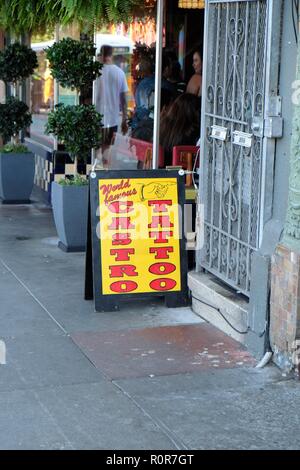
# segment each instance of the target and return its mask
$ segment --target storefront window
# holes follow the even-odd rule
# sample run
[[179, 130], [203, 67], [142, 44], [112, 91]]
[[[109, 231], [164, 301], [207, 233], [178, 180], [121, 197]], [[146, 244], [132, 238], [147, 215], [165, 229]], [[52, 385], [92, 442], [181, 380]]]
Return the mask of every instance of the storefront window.
[[46, 48], [52, 45], [56, 41], [65, 37], [71, 37], [74, 39], [80, 39], [80, 32], [78, 26], [73, 25], [66, 27], [58, 27], [56, 31], [50, 31], [43, 35], [33, 35], [31, 41], [31, 47], [37, 53], [38, 61], [38, 66], [33, 75], [31, 81], [31, 98], [32, 124], [30, 130], [30, 137], [34, 140], [51, 148], [55, 147], [53, 137], [45, 134], [45, 126], [47, 122], [49, 112], [54, 108], [55, 104], [62, 103], [67, 105], [71, 104], [75, 104], [76, 96], [76, 92], [57, 85], [51, 75], [51, 71], [49, 66], [49, 62], [46, 57]]
[[[97, 53], [100, 54], [102, 46], [110, 46], [112, 50], [112, 57], [99, 57], [99, 61], [104, 61], [104, 70], [102, 76], [95, 83], [96, 106], [103, 117], [103, 147], [97, 151], [97, 158], [101, 167], [113, 169], [135, 169], [143, 166], [142, 160], [138, 160], [141, 154], [151, 154], [153, 135], [154, 72], [156, 31], [154, 18], [144, 18], [146, 19], [133, 21], [130, 25], [120, 24], [97, 31], [96, 38]], [[124, 93], [125, 90], [127, 105], [125, 111], [122, 100], [114, 102], [109, 98], [112, 94]], [[140, 122], [140, 118], [149, 118], [145, 130], [146, 134], [138, 137]], [[112, 77], [119, 77], [119, 89], [113, 89], [115, 86]], [[127, 129], [124, 124], [124, 116], [125, 112], [129, 119]], [[119, 72], [115, 69], [111, 65], [120, 68]], [[112, 106], [116, 109], [109, 110]], [[114, 116], [108, 116], [111, 112]]]
[[53, 147], [53, 138], [50, 136], [46, 136], [44, 130], [47, 120], [49, 112], [54, 108], [54, 81], [51, 75], [48, 61], [46, 58], [45, 48], [53, 44], [54, 40], [54, 32], [50, 32], [44, 35], [36, 35], [32, 37], [31, 46], [36, 53], [38, 58], [38, 66], [33, 75], [31, 81], [31, 104], [32, 118], [33, 122], [30, 129], [30, 134], [31, 138], [41, 143]]

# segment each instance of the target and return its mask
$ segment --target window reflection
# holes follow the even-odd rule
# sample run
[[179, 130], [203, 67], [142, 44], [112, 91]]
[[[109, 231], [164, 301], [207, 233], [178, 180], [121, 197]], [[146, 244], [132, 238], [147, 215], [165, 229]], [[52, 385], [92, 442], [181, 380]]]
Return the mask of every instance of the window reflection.
[[54, 108], [54, 81], [50, 73], [49, 62], [46, 58], [45, 48], [52, 45], [54, 41], [54, 33], [49, 33], [42, 36], [32, 36], [31, 48], [37, 53], [38, 63], [38, 67], [33, 74], [31, 82], [31, 98], [32, 124], [30, 130], [30, 136], [39, 142], [48, 145], [53, 146], [53, 137], [45, 135], [44, 127], [47, 121], [48, 113]]

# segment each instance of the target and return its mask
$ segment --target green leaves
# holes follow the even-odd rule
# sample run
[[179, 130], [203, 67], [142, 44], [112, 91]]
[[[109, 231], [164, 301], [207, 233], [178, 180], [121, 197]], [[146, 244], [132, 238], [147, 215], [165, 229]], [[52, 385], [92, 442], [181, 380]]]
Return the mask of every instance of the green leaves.
[[10, 137], [18, 135], [19, 131], [23, 130], [30, 126], [32, 121], [28, 106], [24, 102], [20, 101], [12, 97], [7, 99], [6, 103], [2, 104], [0, 102], [0, 135], [3, 136], [4, 140], [8, 140]]
[[26, 153], [30, 153], [30, 152], [26, 146], [21, 144], [15, 144], [9, 143], [1, 147], [0, 148], [0, 153], [17, 153], [21, 154]]
[[38, 65], [37, 57], [36, 53], [32, 49], [25, 45], [24, 45], [17, 42], [7, 47], [4, 51], [0, 51], [0, 80], [9, 83], [15, 83], [24, 80], [30, 76]]
[[61, 104], [56, 106], [55, 110], [50, 113], [48, 117], [48, 122], [46, 126], [46, 134], [52, 134], [65, 145], [66, 149], [74, 161], [76, 156], [77, 157], [86, 161], [90, 155], [91, 149], [99, 147], [101, 143], [101, 116], [95, 109], [94, 105], [86, 105], [66, 106]]
[[[0, 51], [0, 79], [7, 83], [12, 83], [16, 85], [18, 81], [22, 81], [30, 76], [38, 65], [36, 53], [29, 47], [16, 42], [7, 47], [4, 51]], [[8, 140], [11, 137], [17, 137], [19, 132], [29, 127], [32, 121], [28, 106], [23, 102], [11, 96], [4, 104], [0, 104], [0, 135], [3, 135], [4, 140]]]
[[129, 22], [131, 18], [137, 11], [137, 7], [145, 5], [143, 0], [1, 0], [0, 9], [0, 26], [7, 30], [17, 33], [39, 32], [44, 31], [48, 28], [53, 27], [57, 24], [65, 24], [75, 22], [88, 26], [101, 25], [106, 23]]
[[34, 32], [44, 32], [49, 27], [54, 27], [56, 23], [62, 22], [62, 19], [66, 16], [67, 12], [62, 1], [63, 0], [1, 0], [0, 9], [0, 26], [7, 30], [18, 34]]
[[60, 41], [55, 43], [46, 49], [46, 56], [49, 61], [52, 75], [62, 86], [73, 89], [79, 90], [85, 86], [90, 84], [100, 75], [102, 66], [98, 61], [94, 61], [94, 57], [96, 50], [93, 43], [88, 41], [79, 41], [69, 38], [65, 38]]
[[78, 174], [73, 177], [74, 178], [69, 178], [61, 179], [59, 182], [60, 185], [65, 186], [84, 186], [88, 185], [88, 178], [87, 180], [86, 176], [78, 175]]

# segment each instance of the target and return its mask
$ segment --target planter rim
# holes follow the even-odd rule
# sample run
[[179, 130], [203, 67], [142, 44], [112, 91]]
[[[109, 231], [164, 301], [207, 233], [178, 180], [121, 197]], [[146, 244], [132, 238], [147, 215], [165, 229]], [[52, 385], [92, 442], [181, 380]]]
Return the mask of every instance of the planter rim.
[[33, 152], [29, 151], [31, 152], [2, 152], [0, 149], [0, 155], [9, 157], [10, 156], [18, 156], [22, 157], [28, 155], [32, 156], [33, 154], [34, 156]]
[[53, 180], [52, 185], [55, 185], [64, 189], [68, 189], [79, 188], [79, 189], [84, 188], [88, 188], [89, 185], [88, 184], [86, 185], [64, 185], [60, 184], [56, 181], [54, 181]]

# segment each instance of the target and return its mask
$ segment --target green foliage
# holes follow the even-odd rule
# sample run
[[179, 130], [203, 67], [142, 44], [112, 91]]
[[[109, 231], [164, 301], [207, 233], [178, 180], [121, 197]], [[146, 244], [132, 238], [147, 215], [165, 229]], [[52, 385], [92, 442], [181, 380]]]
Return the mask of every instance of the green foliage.
[[0, 5], [0, 26], [4, 29], [18, 34], [22, 33], [39, 32], [44, 32], [48, 28], [54, 27], [56, 23], [62, 23], [68, 12], [67, 11], [62, 0], [1, 0]]
[[61, 179], [59, 182], [60, 185], [65, 186], [84, 186], [88, 185], [88, 181], [86, 177], [81, 175], [76, 175], [72, 178]]
[[7, 99], [6, 103], [2, 104], [0, 102], [0, 135], [6, 140], [10, 138], [18, 135], [19, 131], [23, 130], [30, 126], [32, 121], [28, 106], [24, 102], [20, 101], [13, 97]]
[[62, 0], [62, 2], [66, 8], [67, 11], [66, 20], [73, 18], [81, 24], [95, 24], [98, 26], [109, 23], [128, 22], [131, 20], [136, 10], [137, 6], [144, 5], [144, 1], [138, 0]]
[[70, 155], [70, 156], [74, 161], [76, 157], [86, 161], [90, 155], [91, 149], [99, 147], [101, 143], [101, 116], [95, 109], [94, 105], [83, 105], [67, 106], [60, 104], [48, 115], [48, 122], [46, 126], [46, 133], [55, 135], [65, 146]]
[[22, 81], [29, 77], [33, 73], [34, 69], [38, 66], [37, 56], [35, 52], [29, 47], [17, 42], [10, 45], [4, 50], [0, 52], [0, 79], [7, 83], [15, 83], [18, 81]]
[[55, 43], [46, 49], [46, 56], [49, 61], [52, 75], [63, 87], [79, 90], [85, 86], [91, 84], [95, 78], [100, 75], [102, 66], [98, 61], [93, 61], [96, 51], [93, 43], [89, 41], [79, 41], [69, 38], [65, 38], [60, 41]]
[[82, 25], [101, 25], [109, 23], [124, 22], [129, 22], [134, 14], [136, 14], [138, 6], [144, 6], [144, 0], [1, 0], [0, 5], [0, 27], [17, 33], [28, 32], [41, 32], [45, 31], [47, 27], [53, 27], [57, 24], [65, 24], [74, 22], [78, 22]]
[[21, 144], [15, 144], [9, 143], [4, 146], [0, 147], [0, 152], [3, 153], [30, 153], [30, 152], [26, 146]]

